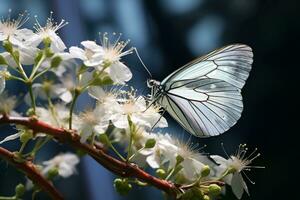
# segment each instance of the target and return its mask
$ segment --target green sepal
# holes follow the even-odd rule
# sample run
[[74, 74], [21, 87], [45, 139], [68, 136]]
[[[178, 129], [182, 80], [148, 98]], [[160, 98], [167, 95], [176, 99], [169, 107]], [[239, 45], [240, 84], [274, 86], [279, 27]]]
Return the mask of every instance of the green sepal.
[[61, 62], [62, 60], [63, 59], [59, 56], [54, 57], [51, 61], [51, 68], [57, 68]]

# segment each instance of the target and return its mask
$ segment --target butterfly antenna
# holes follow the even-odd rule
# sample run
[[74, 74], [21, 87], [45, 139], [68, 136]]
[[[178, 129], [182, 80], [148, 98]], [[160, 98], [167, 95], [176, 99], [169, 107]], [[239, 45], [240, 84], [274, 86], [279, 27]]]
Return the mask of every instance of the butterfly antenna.
[[152, 78], [152, 74], [151, 73], [146, 66], [142, 60], [140, 56], [136, 47], [133, 47], [133, 49], [137, 56], [144, 68], [150, 76], [150, 78]]

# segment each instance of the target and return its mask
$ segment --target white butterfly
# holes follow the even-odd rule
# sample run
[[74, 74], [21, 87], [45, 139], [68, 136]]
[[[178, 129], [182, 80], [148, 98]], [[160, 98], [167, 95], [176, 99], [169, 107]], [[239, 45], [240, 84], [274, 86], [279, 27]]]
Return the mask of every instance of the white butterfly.
[[235, 124], [240, 117], [243, 109], [242, 96], [240, 91], [249, 75], [253, 61], [253, 55], [252, 50], [249, 46], [242, 44], [232, 44], [216, 50], [189, 63], [175, 71], [167, 77], [161, 83], [152, 79], [148, 81], [148, 85], [151, 89], [151, 101], [159, 104], [177, 121], [189, 132], [194, 135], [200, 137], [206, 137], [215, 136], [223, 133]]

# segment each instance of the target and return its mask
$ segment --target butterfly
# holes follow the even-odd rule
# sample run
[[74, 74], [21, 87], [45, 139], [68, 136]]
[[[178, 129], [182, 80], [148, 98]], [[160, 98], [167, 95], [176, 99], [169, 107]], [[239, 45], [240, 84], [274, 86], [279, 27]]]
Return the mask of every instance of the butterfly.
[[190, 133], [198, 137], [207, 137], [220, 135], [236, 124], [241, 115], [243, 109], [243, 105], [241, 91], [250, 72], [253, 61], [253, 53], [251, 47], [243, 44], [232, 44], [216, 50], [204, 56], [198, 58], [178, 69], [168, 76], [161, 82], [151, 79], [147, 80], [147, 84], [151, 89], [151, 102], [157, 103], [165, 110], [185, 129]]

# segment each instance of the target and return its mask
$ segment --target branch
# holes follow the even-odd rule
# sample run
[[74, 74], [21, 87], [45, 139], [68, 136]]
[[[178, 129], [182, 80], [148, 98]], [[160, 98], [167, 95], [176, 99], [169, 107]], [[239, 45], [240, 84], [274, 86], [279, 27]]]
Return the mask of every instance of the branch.
[[27, 177], [35, 183], [38, 183], [42, 190], [43, 190], [53, 199], [62, 200], [63, 198], [59, 191], [53, 186], [51, 182], [47, 180], [40, 174], [38, 170], [35, 166], [31, 161], [27, 161], [19, 162], [17, 161], [18, 157], [13, 153], [1, 147], [0, 148], [0, 157], [5, 160], [7, 161], [21, 171], [26, 174]]
[[108, 154], [102, 149], [98, 147], [97, 148], [87, 144], [80, 142], [80, 136], [73, 130], [67, 130], [60, 128], [54, 127], [50, 125], [36, 119], [32, 117], [12, 117], [4, 115], [0, 118], [0, 124], [17, 124], [25, 126], [31, 129], [37, 133], [45, 133], [52, 136], [59, 141], [63, 143], [68, 143], [74, 148], [85, 152], [94, 158], [97, 162], [110, 171], [119, 176], [124, 177], [131, 177], [136, 178], [149, 184], [165, 192], [171, 196], [176, 197], [176, 191], [180, 191], [180, 188], [171, 182], [161, 179], [155, 177], [146, 172], [134, 164], [118, 160]]

